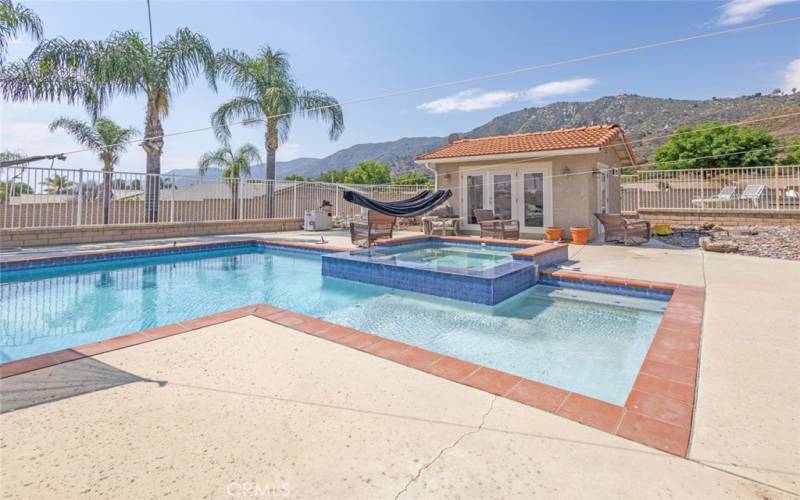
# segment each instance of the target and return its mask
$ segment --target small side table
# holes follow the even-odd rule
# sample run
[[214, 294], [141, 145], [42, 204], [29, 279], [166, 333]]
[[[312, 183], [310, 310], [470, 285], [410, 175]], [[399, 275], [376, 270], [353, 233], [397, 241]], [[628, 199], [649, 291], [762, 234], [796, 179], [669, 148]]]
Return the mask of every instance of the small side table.
[[423, 232], [427, 235], [433, 235], [435, 231], [441, 230], [441, 236], [446, 236], [449, 231], [454, 235], [459, 235], [461, 218], [456, 217], [452, 218], [434, 217], [425, 217], [423, 220]]

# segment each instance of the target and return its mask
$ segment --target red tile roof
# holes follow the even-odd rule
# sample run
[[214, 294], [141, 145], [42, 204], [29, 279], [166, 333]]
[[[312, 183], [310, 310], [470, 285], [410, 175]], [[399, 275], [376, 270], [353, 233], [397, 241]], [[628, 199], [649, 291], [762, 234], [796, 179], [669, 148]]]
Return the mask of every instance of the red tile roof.
[[461, 157], [559, 150], [593, 147], [603, 147], [612, 145], [624, 147], [635, 163], [635, 158], [622, 129], [617, 125], [598, 125], [578, 128], [515, 134], [510, 135], [458, 140], [441, 148], [417, 157], [419, 161]]

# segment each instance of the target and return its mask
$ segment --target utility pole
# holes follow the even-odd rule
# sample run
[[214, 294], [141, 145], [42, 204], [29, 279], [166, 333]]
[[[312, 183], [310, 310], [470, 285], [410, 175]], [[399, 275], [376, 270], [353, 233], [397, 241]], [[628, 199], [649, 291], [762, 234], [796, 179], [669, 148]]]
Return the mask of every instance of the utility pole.
[[150, 0], [147, 0], [148, 19], [149, 23], [149, 35], [150, 47], [151, 55], [154, 51], [153, 38], [152, 20], [151, 11]]

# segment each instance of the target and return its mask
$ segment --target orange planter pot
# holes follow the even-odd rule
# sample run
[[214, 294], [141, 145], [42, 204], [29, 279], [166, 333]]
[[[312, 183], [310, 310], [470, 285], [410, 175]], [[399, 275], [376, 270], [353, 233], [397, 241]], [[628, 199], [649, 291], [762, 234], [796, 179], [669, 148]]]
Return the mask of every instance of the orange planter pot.
[[572, 227], [571, 232], [572, 242], [575, 244], [584, 245], [588, 243], [590, 238], [591, 232], [591, 228], [585, 227]]
[[546, 237], [546, 241], [558, 241], [562, 239], [563, 229], [559, 227], [547, 227], [544, 229]]

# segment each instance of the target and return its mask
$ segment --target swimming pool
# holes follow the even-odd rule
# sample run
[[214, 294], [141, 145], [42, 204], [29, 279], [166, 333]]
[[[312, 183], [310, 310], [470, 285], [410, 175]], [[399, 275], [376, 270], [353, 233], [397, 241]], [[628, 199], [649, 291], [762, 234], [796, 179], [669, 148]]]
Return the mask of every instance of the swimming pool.
[[0, 361], [10, 361], [256, 303], [266, 303], [383, 336], [617, 404], [624, 404], [663, 314], [666, 301], [538, 285], [491, 307], [322, 276], [320, 256], [251, 245], [184, 254], [119, 260], [4, 272], [0, 286]]

